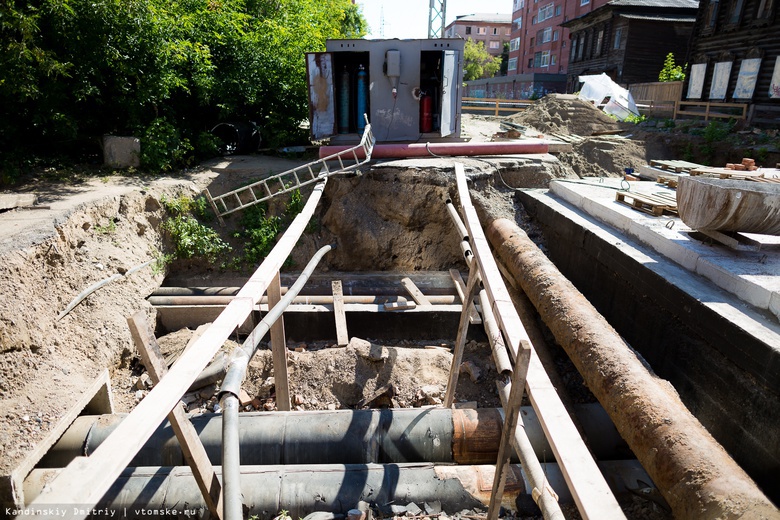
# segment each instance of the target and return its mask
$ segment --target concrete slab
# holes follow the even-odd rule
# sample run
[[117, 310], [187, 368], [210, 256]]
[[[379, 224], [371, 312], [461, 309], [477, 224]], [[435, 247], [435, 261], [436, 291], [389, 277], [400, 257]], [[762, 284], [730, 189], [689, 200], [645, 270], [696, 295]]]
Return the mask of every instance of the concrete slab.
[[615, 192], [620, 189], [626, 189], [638, 194], [675, 194], [675, 190], [647, 181], [624, 182], [618, 179], [600, 179], [596, 180], [566, 181], [553, 181], [549, 187], [552, 194], [580, 209], [597, 220], [633, 237], [689, 270], [703, 276], [722, 288], [757, 308], [768, 310], [780, 319], [780, 238], [760, 235], [750, 235], [754, 239], [759, 241], [765, 249], [757, 251], [737, 251], [712, 241], [705, 242], [692, 237], [693, 230], [676, 217], [667, 215], [656, 217], [636, 210], [615, 200]]

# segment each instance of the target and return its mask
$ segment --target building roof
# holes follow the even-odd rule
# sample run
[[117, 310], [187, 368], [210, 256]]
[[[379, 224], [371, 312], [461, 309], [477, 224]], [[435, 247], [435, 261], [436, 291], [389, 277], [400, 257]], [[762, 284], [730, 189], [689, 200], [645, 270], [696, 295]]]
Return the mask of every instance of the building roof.
[[677, 22], [694, 23], [696, 16], [694, 15], [679, 15], [671, 14], [665, 15], [643, 14], [620, 14], [622, 18], [648, 21], [669, 22]]
[[511, 24], [512, 20], [512, 16], [511, 13], [507, 14], [499, 13], [475, 13], [477, 14], [462, 15], [457, 17], [450, 25], [459, 22], [479, 22], [502, 23]]
[[697, 9], [699, 4], [699, 0], [612, 0], [607, 5], [615, 7], [642, 7], [665, 8], [684, 8]]

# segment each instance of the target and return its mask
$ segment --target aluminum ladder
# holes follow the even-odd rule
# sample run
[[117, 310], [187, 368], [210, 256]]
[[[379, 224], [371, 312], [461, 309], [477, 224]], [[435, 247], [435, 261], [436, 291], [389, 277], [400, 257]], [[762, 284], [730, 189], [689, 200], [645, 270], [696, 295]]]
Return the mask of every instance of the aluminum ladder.
[[[314, 183], [332, 175], [340, 174], [353, 170], [370, 161], [376, 140], [366, 117], [366, 125], [360, 142], [355, 146], [332, 155], [274, 175], [248, 185], [213, 197], [207, 188], [203, 192], [221, 224], [224, 225], [223, 217], [247, 207], [261, 203], [279, 195], [293, 191], [309, 184]], [[338, 161], [338, 167], [333, 169], [327, 164], [332, 161]], [[344, 161], [355, 161], [347, 166]]]

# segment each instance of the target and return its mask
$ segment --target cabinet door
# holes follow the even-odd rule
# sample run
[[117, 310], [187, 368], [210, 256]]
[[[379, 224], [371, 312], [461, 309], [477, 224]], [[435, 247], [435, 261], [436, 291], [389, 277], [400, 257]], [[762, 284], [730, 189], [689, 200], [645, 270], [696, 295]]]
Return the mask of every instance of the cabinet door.
[[444, 50], [441, 114], [441, 134], [443, 137], [455, 133], [458, 120], [458, 115], [457, 111], [458, 107], [460, 85], [458, 80], [459, 76], [459, 52], [452, 50]]
[[332, 53], [307, 53], [307, 73], [309, 92], [309, 118], [311, 126], [311, 135], [313, 139], [322, 139], [336, 134], [336, 117], [334, 87], [333, 60]]

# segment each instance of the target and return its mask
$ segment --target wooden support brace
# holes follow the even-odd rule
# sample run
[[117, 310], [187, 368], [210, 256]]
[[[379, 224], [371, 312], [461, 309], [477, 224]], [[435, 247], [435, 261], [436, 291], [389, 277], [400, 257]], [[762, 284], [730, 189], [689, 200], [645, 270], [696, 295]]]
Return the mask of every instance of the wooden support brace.
[[[455, 269], [450, 269], [450, 274], [454, 283], [459, 297], [464, 305], [467, 303], [466, 298], [466, 285], [459, 271]], [[473, 302], [468, 302], [469, 312], [469, 320], [471, 324], [481, 324], [482, 320]]]
[[[454, 347], [452, 363], [443, 406], [448, 407], [452, 406], [457, 385], [459, 373], [466, 341], [469, 323], [469, 311], [468, 307], [464, 305], [461, 312], [456, 342]], [[477, 262], [472, 262], [469, 277], [466, 295], [466, 301], [472, 301], [479, 290], [479, 271]]]
[[530, 349], [523, 349], [516, 360], [511, 379], [511, 388], [505, 410], [505, 418], [498, 452], [492, 491], [489, 506], [487, 520], [497, 520], [499, 513], [511, 456], [512, 444], [517, 429], [521, 404], [530, 360]]
[[[198, 434], [181, 406], [175, 406], [168, 416], [169, 420], [181, 447], [185, 459], [190, 467], [210, 513], [217, 518], [222, 518], [222, 489], [204, 447], [200, 441]], [[142, 311], [138, 312], [127, 319], [132, 338], [153, 383], [157, 384], [164, 376], [168, 370], [163, 358], [158, 344]]]
[[[283, 316], [272, 325], [270, 331], [274, 374], [274, 378], [276, 393], [276, 401], [277, 409], [281, 411], [291, 411], [291, 406], [287, 365], [287, 350]], [[270, 309], [277, 305], [281, 298], [281, 291], [280, 274], [278, 271], [267, 288], [268, 298], [268, 308]]]
[[405, 277], [401, 279], [401, 283], [414, 300], [418, 305], [431, 305], [430, 301], [419, 289], [409, 277]]
[[346, 346], [349, 342], [349, 338], [346, 320], [346, 316], [344, 304], [342, 284], [341, 280], [333, 280], [332, 285], [333, 301], [337, 339], [337, 344], [340, 348]]

